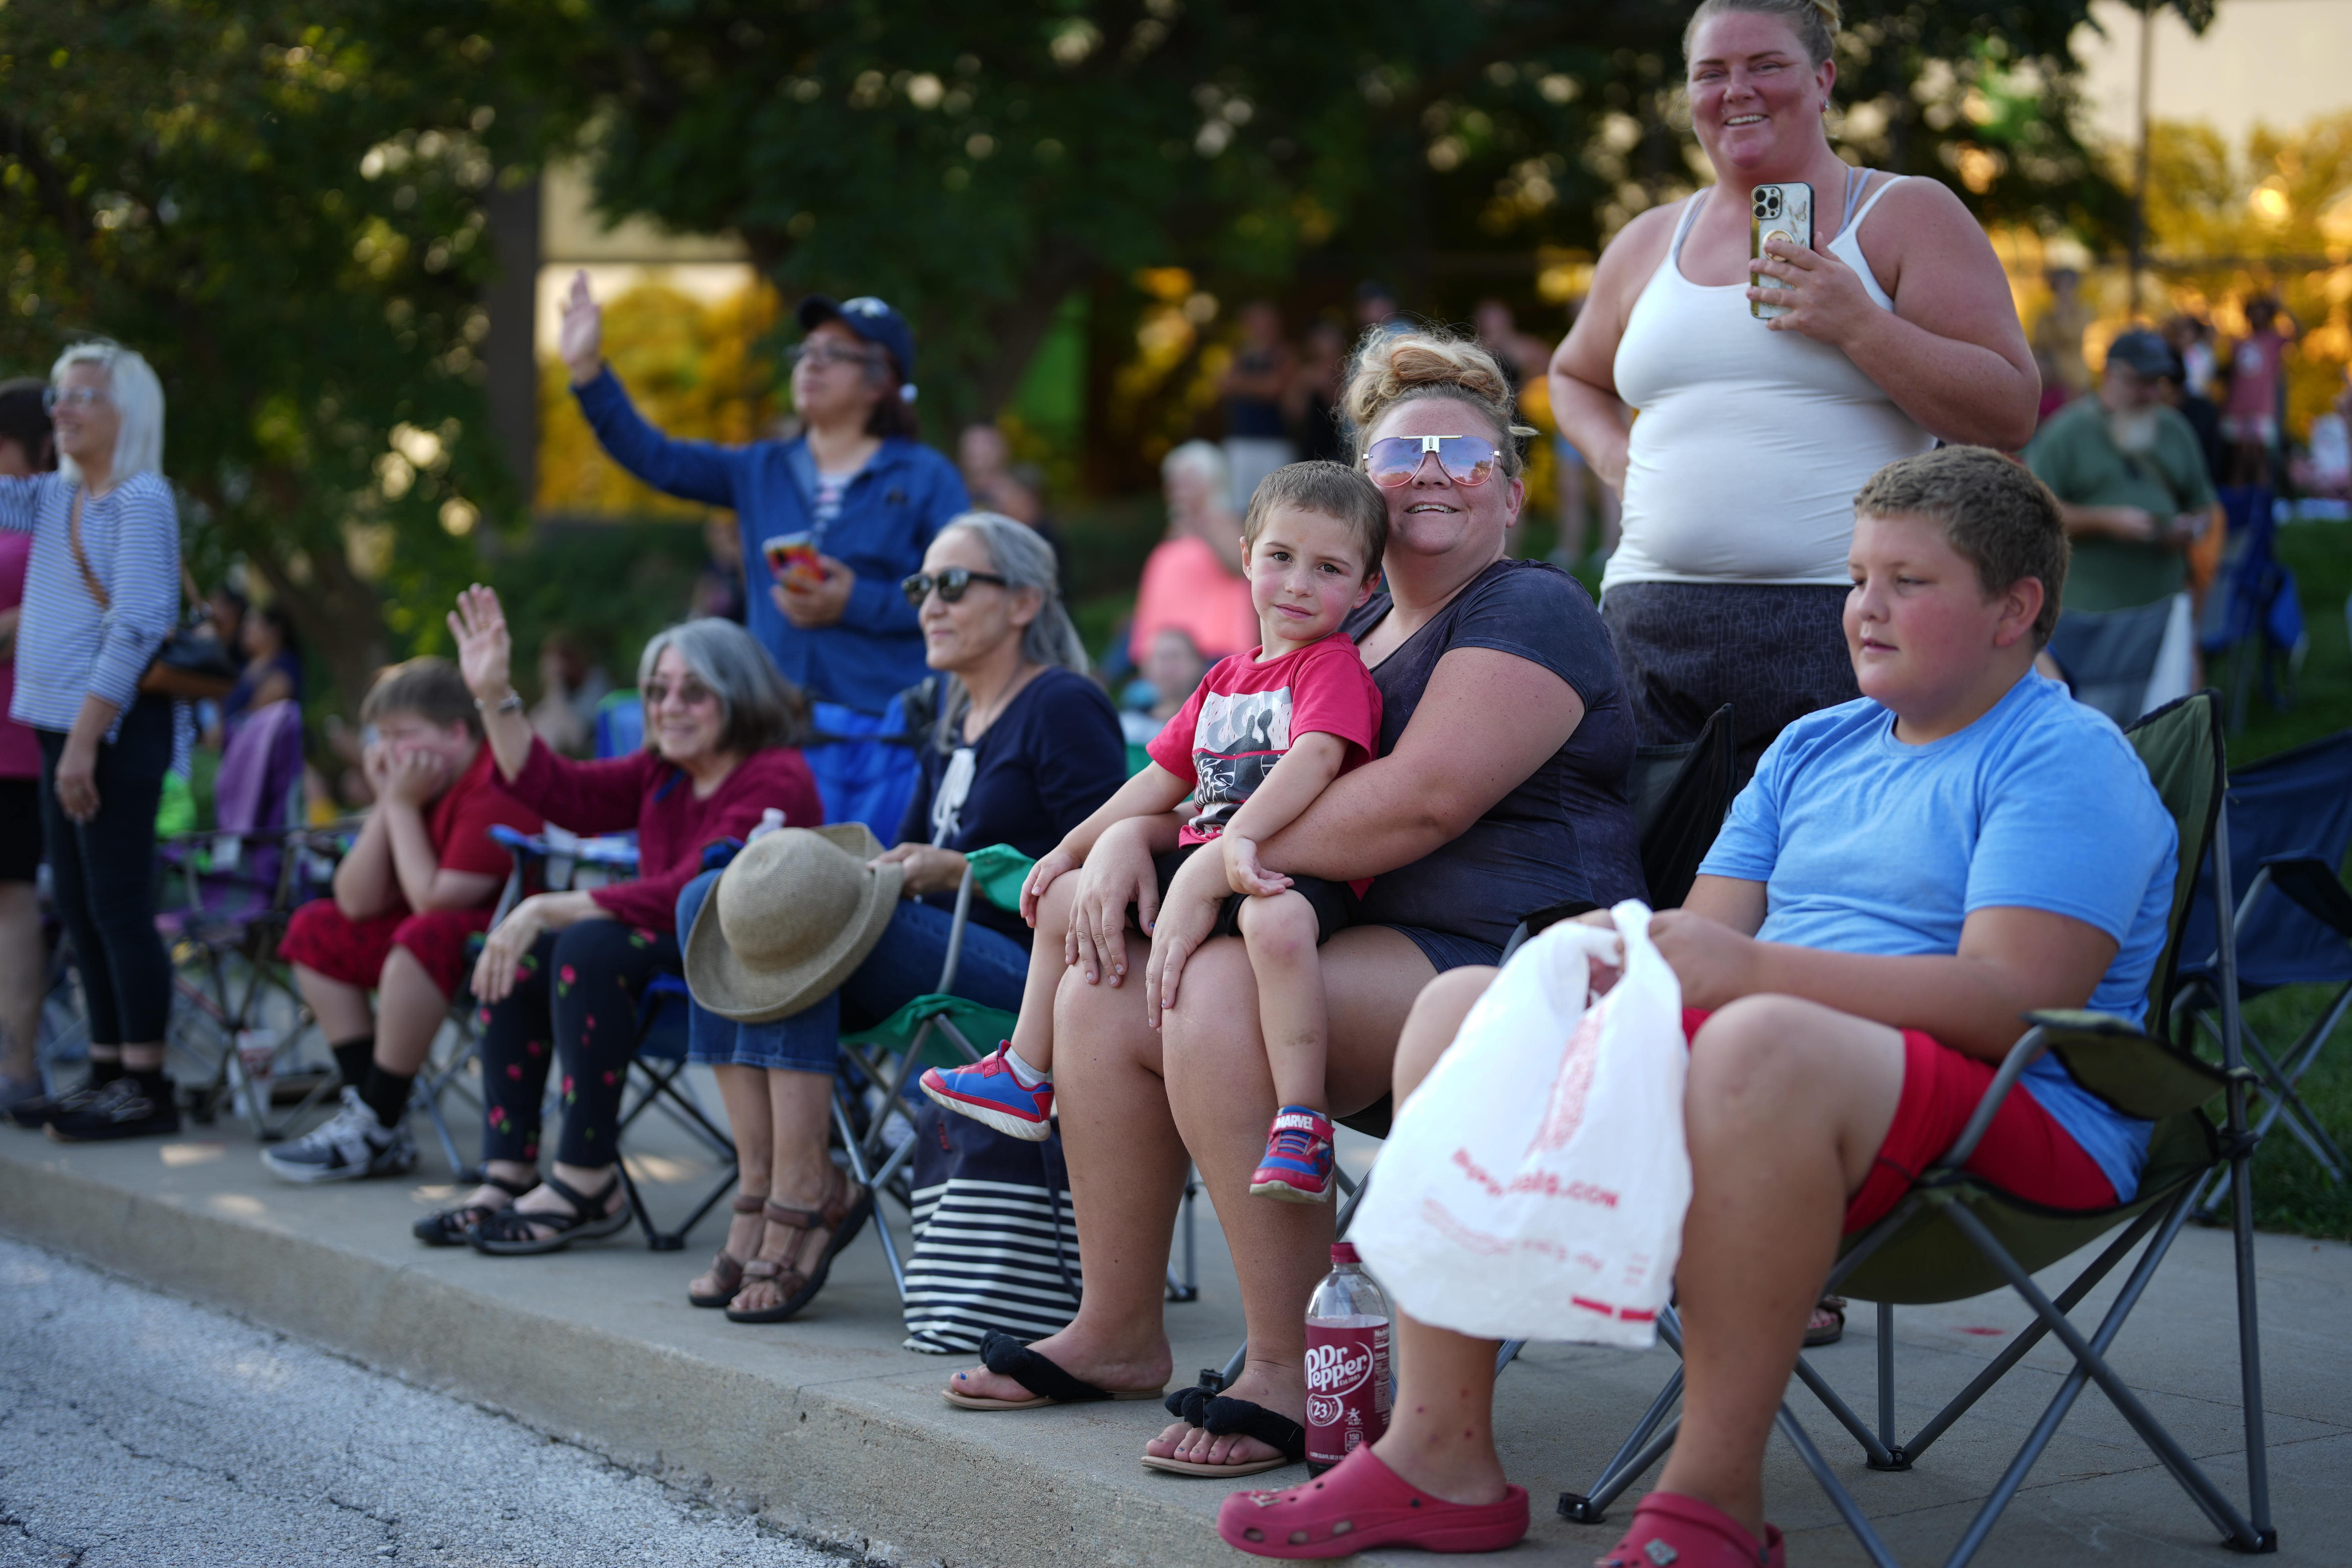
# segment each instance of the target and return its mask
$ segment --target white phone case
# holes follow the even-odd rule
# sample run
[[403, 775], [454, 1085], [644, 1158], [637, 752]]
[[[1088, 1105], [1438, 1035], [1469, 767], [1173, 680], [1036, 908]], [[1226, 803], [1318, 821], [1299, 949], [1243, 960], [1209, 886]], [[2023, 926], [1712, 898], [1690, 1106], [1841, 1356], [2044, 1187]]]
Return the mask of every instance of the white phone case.
[[[1765, 258], [1764, 242], [1777, 237], [1802, 249], [1812, 247], [1813, 194], [1808, 183], [1759, 184], [1751, 191], [1751, 260]], [[1751, 300], [1751, 314], [1759, 320], [1768, 320], [1789, 313], [1790, 307]], [[1769, 276], [1755, 275], [1753, 280], [1759, 289], [1780, 289], [1788, 286]]]

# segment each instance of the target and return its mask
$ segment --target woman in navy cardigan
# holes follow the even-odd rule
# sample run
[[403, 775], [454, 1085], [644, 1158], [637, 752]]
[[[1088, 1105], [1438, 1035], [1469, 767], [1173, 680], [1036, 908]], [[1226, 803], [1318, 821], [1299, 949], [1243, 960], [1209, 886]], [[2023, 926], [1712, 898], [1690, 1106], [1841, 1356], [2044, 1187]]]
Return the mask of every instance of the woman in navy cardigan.
[[873, 714], [927, 673], [920, 629], [898, 584], [919, 569], [931, 539], [969, 504], [961, 479], [950, 461], [915, 438], [912, 334], [899, 313], [880, 300], [804, 297], [796, 311], [806, 336], [793, 353], [792, 397], [805, 433], [792, 441], [763, 440], [739, 447], [667, 437], [643, 420], [601, 355], [601, 313], [583, 271], [574, 277], [558, 342], [577, 401], [605, 450], [630, 473], [663, 492], [737, 511], [748, 574], [757, 574], [763, 540], [796, 533], [811, 534], [824, 575], [793, 573], [761, 595], [755, 580], [748, 595], [749, 628], [785, 678], [813, 697]]

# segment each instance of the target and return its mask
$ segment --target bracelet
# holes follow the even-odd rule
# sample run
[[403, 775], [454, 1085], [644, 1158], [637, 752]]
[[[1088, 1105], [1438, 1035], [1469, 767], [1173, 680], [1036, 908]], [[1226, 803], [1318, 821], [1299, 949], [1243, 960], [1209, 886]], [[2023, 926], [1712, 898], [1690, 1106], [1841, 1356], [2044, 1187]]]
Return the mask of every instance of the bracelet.
[[475, 699], [474, 704], [478, 710], [486, 713], [494, 712], [520, 712], [524, 709], [525, 703], [520, 693], [510, 689], [509, 693], [495, 705], [488, 704], [478, 698]]

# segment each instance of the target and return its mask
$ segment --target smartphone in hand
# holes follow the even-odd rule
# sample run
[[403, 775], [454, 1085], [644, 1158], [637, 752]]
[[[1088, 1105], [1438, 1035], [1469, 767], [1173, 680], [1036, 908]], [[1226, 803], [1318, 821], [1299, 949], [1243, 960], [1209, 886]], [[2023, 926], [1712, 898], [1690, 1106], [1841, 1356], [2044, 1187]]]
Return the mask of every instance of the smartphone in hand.
[[778, 581], [803, 587], [823, 582], [827, 577], [811, 532], [798, 531], [768, 538], [762, 542], [761, 550], [772, 574]]
[[[1777, 237], [1801, 248], [1811, 248], [1813, 237], [1813, 193], [1809, 184], [1799, 182], [1760, 184], [1751, 191], [1751, 259], [1766, 258], [1765, 241]], [[1790, 307], [1751, 300], [1751, 316], [1766, 321], [1789, 313]], [[1751, 279], [1756, 287], [1770, 289], [1787, 288], [1785, 283], [1768, 276], [1756, 275]]]

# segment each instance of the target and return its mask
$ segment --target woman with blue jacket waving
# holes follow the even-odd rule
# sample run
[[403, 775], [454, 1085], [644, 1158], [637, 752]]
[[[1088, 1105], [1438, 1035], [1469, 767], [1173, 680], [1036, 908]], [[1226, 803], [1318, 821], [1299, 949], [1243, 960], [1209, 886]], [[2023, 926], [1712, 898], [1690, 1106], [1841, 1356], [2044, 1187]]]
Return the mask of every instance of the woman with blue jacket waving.
[[898, 310], [870, 296], [842, 302], [810, 295], [797, 308], [805, 339], [793, 351], [792, 398], [805, 432], [792, 441], [763, 440], [739, 447], [667, 437], [643, 420], [601, 355], [601, 313], [583, 271], [575, 276], [563, 314], [558, 346], [580, 406], [605, 450], [630, 473], [665, 493], [736, 510], [747, 564], [761, 559], [763, 541], [806, 533], [816, 560], [787, 568], [766, 594], [749, 594], [749, 628], [786, 678], [814, 697], [874, 714], [927, 673], [918, 617], [898, 589], [901, 579], [918, 571], [931, 539], [969, 504], [955, 467], [915, 437], [912, 333]]

